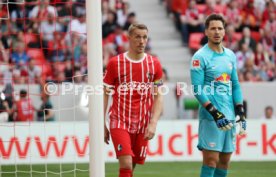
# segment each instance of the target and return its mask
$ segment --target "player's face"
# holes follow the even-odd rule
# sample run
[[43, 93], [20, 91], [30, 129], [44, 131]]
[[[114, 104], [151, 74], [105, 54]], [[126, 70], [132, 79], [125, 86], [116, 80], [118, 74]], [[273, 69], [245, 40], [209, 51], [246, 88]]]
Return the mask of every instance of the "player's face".
[[143, 29], [135, 29], [129, 36], [129, 45], [131, 46], [129, 46], [131, 50], [138, 54], [143, 53], [147, 44], [148, 38], [148, 31]]
[[212, 20], [214, 21], [210, 21], [209, 26], [206, 30], [205, 28], [205, 34], [208, 38], [208, 41], [214, 44], [220, 44], [222, 41], [225, 34], [225, 30], [222, 22], [218, 20]]

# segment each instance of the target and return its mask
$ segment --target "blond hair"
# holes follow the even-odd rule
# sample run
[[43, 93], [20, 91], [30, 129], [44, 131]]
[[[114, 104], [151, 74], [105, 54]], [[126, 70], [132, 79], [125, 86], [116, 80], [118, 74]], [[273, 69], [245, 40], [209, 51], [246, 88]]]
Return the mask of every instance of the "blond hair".
[[138, 23], [134, 23], [133, 25], [132, 23], [128, 29], [128, 33], [130, 36], [132, 32], [137, 29], [144, 30], [148, 31], [148, 29], [146, 25]]

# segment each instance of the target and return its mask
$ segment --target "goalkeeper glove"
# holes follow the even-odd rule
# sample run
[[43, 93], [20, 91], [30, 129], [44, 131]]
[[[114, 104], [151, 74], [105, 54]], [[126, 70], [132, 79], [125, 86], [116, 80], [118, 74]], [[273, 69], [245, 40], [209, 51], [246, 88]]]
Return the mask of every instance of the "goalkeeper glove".
[[243, 105], [239, 104], [240, 105], [236, 105], [236, 121], [237, 119], [236, 123], [239, 123], [240, 127], [240, 129], [239, 134], [241, 135], [245, 134], [246, 128], [246, 121], [245, 114], [244, 110]]
[[225, 118], [224, 114], [217, 110], [212, 104], [213, 103], [209, 103], [206, 107], [206, 110], [211, 114], [215, 121], [218, 128], [224, 131], [230, 130], [232, 128], [233, 124], [226, 118]]

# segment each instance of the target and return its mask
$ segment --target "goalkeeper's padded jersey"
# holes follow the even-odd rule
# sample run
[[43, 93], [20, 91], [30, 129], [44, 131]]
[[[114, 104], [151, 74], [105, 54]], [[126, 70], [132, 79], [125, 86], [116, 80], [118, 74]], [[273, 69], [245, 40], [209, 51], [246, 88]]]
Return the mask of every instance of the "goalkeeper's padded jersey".
[[[236, 68], [236, 55], [230, 50], [224, 47], [222, 53], [217, 53], [208, 47], [208, 43], [194, 54], [191, 60], [190, 64], [191, 82], [193, 87], [194, 95], [202, 105], [208, 101], [209, 101], [230, 120], [235, 120], [234, 105], [243, 103], [243, 99]], [[199, 116], [200, 119], [206, 119], [213, 120], [212, 116], [200, 105]]]
[[144, 133], [145, 128], [148, 124], [152, 114], [153, 98], [153, 85], [158, 86], [162, 84], [162, 68], [160, 63], [157, 58], [147, 54], [144, 54], [144, 57], [138, 60], [133, 60], [127, 56], [127, 53], [123, 53], [110, 59], [110, 60], [107, 66], [104, 78], [104, 85], [113, 89], [114, 93], [112, 96], [113, 100], [109, 112], [110, 124], [110, 128], [119, 128], [124, 129], [131, 133]]

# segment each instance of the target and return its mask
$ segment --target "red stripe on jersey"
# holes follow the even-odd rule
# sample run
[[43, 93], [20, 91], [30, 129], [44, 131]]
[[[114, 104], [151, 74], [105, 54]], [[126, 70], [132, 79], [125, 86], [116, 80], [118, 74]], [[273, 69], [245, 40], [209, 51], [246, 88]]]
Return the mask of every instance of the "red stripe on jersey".
[[[131, 126], [131, 117], [132, 111], [131, 113], [132, 107], [132, 94], [129, 94], [129, 108], [128, 123], [129, 121], [128, 130], [129, 133]], [[130, 77], [129, 82], [132, 82], [132, 64], [133, 63], [129, 62], [129, 71]]]
[[[155, 72], [154, 62], [152, 56], [150, 56], [151, 63], [152, 63], [151, 67], [152, 69], [152, 73], [156, 73]], [[154, 96], [152, 93], [151, 97], [152, 95], [152, 99], [149, 99], [149, 107], [151, 108], [153, 103], [151, 102], [154, 100]], [[150, 109], [149, 113], [148, 113], [150, 118], [148, 120], [147, 124], [149, 124], [150, 119], [152, 116], [152, 109]], [[151, 81], [154, 82], [154, 80]]]
[[[125, 106], [126, 108], [126, 94], [124, 94], [123, 105], [123, 128], [126, 129], [126, 115], [125, 114], [126, 110]], [[125, 78], [126, 74], [126, 59], [127, 58], [123, 57], [123, 67], [124, 79], [123, 77], [124, 83], [127, 83], [126, 76]]]
[[[151, 82], [150, 79], [149, 63], [149, 58], [147, 55], [146, 60], [146, 66], [147, 70], [146, 75], [146, 82], [149, 83]], [[148, 101], [151, 99], [147, 99], [149, 95], [149, 97], [151, 96], [150, 93], [147, 93], [145, 98], [144, 111], [144, 116], [147, 116], [147, 113], [148, 109], [147, 111], [148, 105]], [[143, 121], [144, 125], [142, 131], [143, 134], [145, 131], [145, 126], [147, 123], [145, 118]]]
[[[140, 109], [139, 116], [140, 114], [138, 128], [138, 134], [139, 132], [141, 127], [142, 119], [142, 108], [143, 100], [143, 96], [144, 95], [140, 94]], [[141, 62], [141, 76], [142, 78], [141, 82], [144, 83], [144, 62]]]
[[[119, 84], [121, 84], [121, 80], [120, 73], [121, 73], [120, 68], [120, 61], [122, 57], [122, 55], [120, 55], [116, 56], [118, 57], [117, 61], [118, 61], [117, 67], [118, 71], [118, 78]], [[118, 115], [120, 115], [120, 92], [118, 96], [117, 95], [118, 99], [118, 105], [117, 103], [118, 108], [117, 106]], [[120, 128], [120, 116], [116, 117], [118, 118], [118, 128]]]

